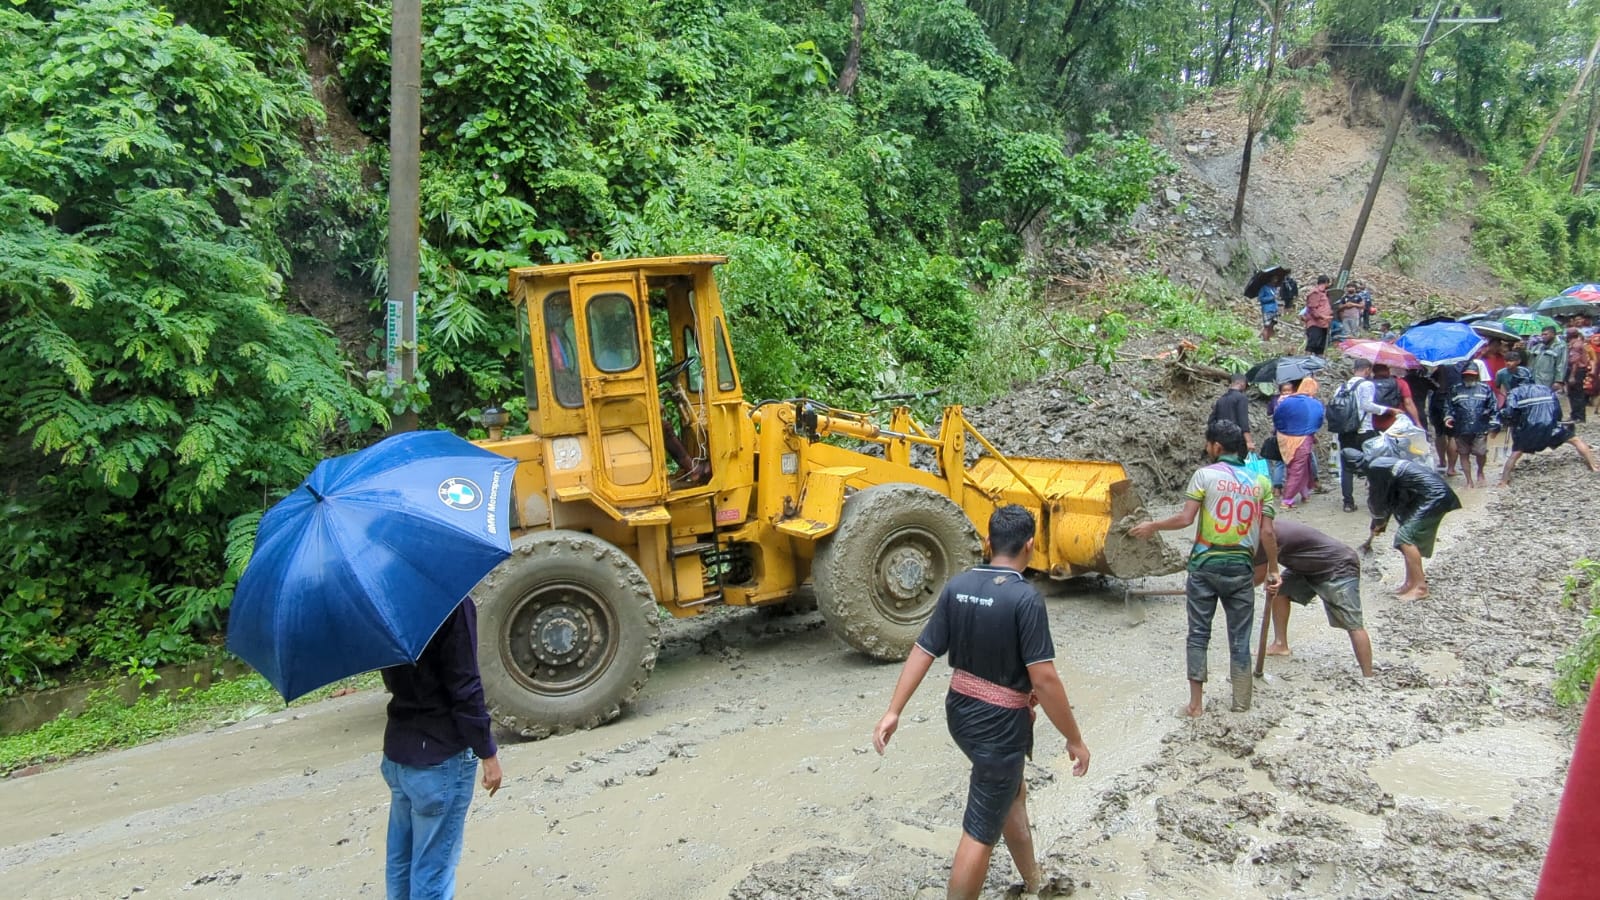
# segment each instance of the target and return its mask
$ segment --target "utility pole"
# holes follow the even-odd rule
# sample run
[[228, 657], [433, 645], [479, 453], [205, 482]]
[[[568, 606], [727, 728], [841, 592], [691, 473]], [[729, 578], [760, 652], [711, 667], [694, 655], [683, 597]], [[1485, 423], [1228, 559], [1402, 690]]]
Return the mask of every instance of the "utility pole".
[[1499, 24], [1501, 16], [1459, 16], [1441, 17], [1445, 0], [1437, 0], [1431, 14], [1425, 20], [1421, 15], [1421, 6], [1415, 9], [1411, 22], [1427, 22], [1413, 65], [1390, 123], [1355, 226], [1340, 266], [1334, 289], [1341, 292], [1349, 279], [1353, 265], [1393, 148], [1406, 113], [1413, 90], [1422, 69], [1427, 51], [1440, 24]]
[[[389, 219], [386, 319], [386, 375], [391, 385], [415, 382], [417, 359], [417, 321], [416, 306], [419, 278], [420, 87], [421, 73], [421, 0], [392, 0]], [[409, 409], [394, 420], [394, 432], [416, 430], [417, 414]]]
[[1577, 170], [1571, 192], [1574, 197], [1582, 196], [1588, 181], [1593, 154], [1595, 149], [1597, 130], [1600, 130], [1600, 103], [1596, 103], [1597, 97], [1596, 92], [1591, 91], [1590, 101], [1591, 105], [1589, 120]]

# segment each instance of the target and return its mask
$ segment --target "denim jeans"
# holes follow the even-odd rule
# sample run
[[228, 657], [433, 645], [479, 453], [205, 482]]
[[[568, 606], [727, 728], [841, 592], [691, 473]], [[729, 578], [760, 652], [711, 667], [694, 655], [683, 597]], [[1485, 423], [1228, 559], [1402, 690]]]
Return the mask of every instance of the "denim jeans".
[[1188, 625], [1187, 648], [1187, 674], [1190, 681], [1207, 681], [1207, 654], [1216, 607], [1220, 601], [1226, 618], [1231, 673], [1250, 672], [1251, 658], [1249, 645], [1254, 608], [1253, 568], [1248, 562], [1218, 565], [1205, 569], [1188, 571], [1186, 585]]
[[386, 868], [387, 900], [447, 900], [455, 894], [455, 871], [461, 855], [466, 815], [473, 793], [479, 759], [469, 748], [437, 765], [425, 767], [406, 766], [383, 757], [381, 772], [391, 791], [391, 806], [388, 826]]
[[[1341, 453], [1340, 460], [1340, 478], [1343, 503], [1350, 504], [1354, 502], [1353, 485], [1355, 474], [1354, 469], [1345, 462]], [[1361, 432], [1338, 435], [1338, 442], [1341, 450], [1351, 448], [1360, 449], [1365, 441], [1377, 435], [1375, 429]]]

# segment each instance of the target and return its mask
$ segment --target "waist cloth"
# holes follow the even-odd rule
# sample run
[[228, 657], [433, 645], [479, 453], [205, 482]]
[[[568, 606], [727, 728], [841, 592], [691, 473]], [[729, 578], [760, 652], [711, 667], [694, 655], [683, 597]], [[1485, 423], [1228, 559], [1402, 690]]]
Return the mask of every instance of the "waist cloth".
[[947, 724], [953, 739], [972, 764], [962, 830], [975, 840], [992, 847], [999, 839], [1007, 816], [1023, 785], [1026, 758], [1031, 755], [1035, 696], [987, 680], [960, 669], [954, 669], [946, 699]]

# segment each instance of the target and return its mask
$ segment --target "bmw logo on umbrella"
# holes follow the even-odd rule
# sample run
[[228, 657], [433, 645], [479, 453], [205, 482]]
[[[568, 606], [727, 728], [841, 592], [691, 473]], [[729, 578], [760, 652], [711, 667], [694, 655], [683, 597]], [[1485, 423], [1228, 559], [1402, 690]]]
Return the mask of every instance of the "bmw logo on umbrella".
[[477, 484], [467, 478], [453, 477], [441, 482], [438, 491], [441, 501], [452, 508], [462, 511], [472, 511], [481, 505], [483, 496]]

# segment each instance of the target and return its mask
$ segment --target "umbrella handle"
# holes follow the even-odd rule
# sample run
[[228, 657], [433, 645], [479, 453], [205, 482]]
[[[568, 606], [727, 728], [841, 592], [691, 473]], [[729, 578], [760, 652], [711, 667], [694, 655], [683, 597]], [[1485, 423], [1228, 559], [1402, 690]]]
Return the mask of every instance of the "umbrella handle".
[[324, 496], [308, 484], [304, 485], [304, 488], [319, 502], [324, 501]]

